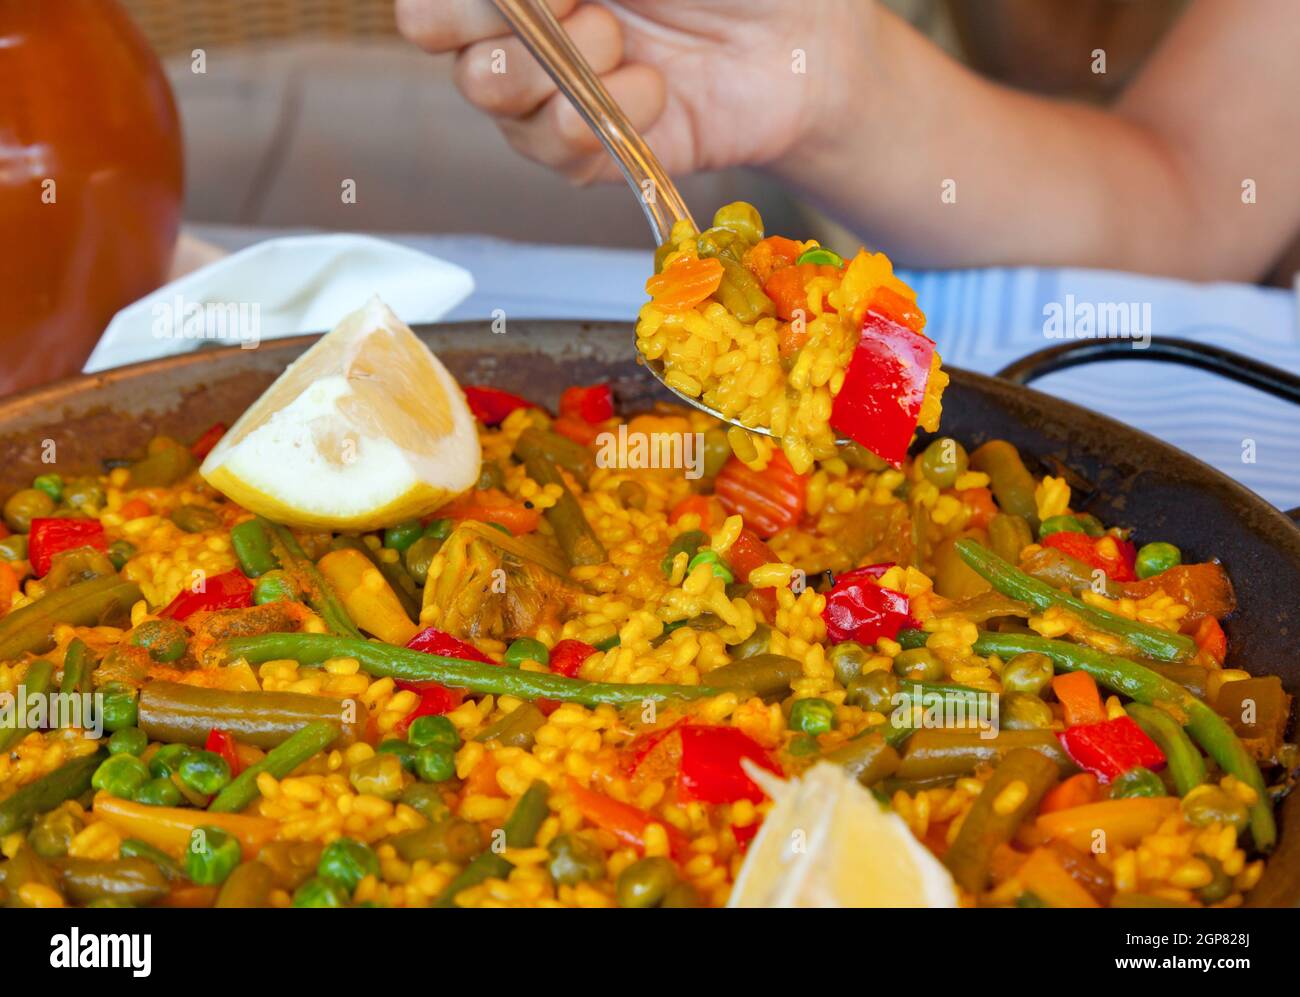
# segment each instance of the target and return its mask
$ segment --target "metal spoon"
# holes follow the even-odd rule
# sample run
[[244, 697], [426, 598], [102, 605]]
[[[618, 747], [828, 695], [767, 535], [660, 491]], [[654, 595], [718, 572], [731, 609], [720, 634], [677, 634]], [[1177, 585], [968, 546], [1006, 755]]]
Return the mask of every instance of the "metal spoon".
[[[693, 221], [682, 196], [642, 136], [618, 106], [543, 0], [493, 0], [494, 4], [523, 43], [590, 126], [616, 161], [639, 202], [658, 246], [669, 238], [673, 224], [679, 220]], [[657, 380], [688, 404], [720, 420], [763, 435], [773, 436], [769, 428], [745, 425], [725, 416], [709, 405], [666, 384], [662, 361], [639, 358]]]

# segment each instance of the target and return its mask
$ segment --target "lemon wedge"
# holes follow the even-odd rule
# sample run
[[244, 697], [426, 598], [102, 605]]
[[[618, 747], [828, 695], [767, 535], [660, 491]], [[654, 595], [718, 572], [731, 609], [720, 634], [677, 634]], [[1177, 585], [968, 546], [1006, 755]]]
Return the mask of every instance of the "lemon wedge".
[[393, 312], [375, 297], [365, 306], [349, 315], [293, 363], [233, 425], [202, 464], [201, 474], [214, 487], [243, 507], [286, 525], [329, 530], [370, 530], [429, 513], [473, 486], [480, 472], [481, 453], [475, 421], [456, 382], [437, 358]]
[[748, 763], [745, 770], [774, 799], [774, 806], [751, 845], [727, 904], [734, 907], [957, 907], [957, 888], [946, 868], [914, 836], [906, 824], [837, 765], [821, 761], [796, 780], [785, 782]]

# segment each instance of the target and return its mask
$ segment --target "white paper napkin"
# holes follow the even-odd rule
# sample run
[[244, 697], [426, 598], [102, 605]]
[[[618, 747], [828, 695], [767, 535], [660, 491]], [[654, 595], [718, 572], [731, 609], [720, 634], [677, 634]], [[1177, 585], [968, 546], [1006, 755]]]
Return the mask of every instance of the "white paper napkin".
[[377, 293], [407, 324], [437, 321], [471, 294], [475, 283], [468, 270], [410, 248], [368, 236], [329, 234], [272, 238], [186, 274], [121, 310], [112, 320], [83, 368], [88, 373], [139, 361], [188, 352], [203, 344], [253, 347], [262, 340], [325, 331]]

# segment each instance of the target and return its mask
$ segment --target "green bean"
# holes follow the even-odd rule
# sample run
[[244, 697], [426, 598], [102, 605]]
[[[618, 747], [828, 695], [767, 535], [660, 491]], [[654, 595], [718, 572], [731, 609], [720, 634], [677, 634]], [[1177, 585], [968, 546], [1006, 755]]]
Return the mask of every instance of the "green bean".
[[269, 896], [275, 884], [275, 874], [269, 866], [259, 861], [250, 861], [242, 863], [233, 870], [222, 885], [213, 906], [222, 909], [257, 909], [269, 906]]
[[29, 825], [37, 816], [58, 806], [67, 800], [83, 795], [91, 789], [91, 780], [95, 771], [108, 756], [106, 750], [102, 749], [68, 762], [46, 775], [24, 786], [0, 802], [0, 838]]
[[[504, 847], [517, 849], [531, 847], [548, 812], [547, 799], [550, 791], [547, 784], [539, 780], [533, 782], [520, 799], [504, 825]], [[434, 902], [433, 907], [456, 907], [455, 897], [462, 891], [492, 878], [506, 879], [514, 865], [490, 848], [476, 856]]]
[[995, 555], [973, 540], [964, 539], [957, 541], [955, 548], [964, 561], [1003, 595], [1028, 603], [1043, 612], [1054, 606], [1065, 610], [1093, 629], [1124, 638], [1138, 652], [1162, 661], [1180, 661], [1195, 654], [1195, 644], [1190, 638], [1120, 616], [1105, 610], [1094, 608], [1075, 596], [1058, 591], [1045, 583], [1031, 577]]
[[561, 493], [555, 503], [543, 512], [570, 564], [577, 566], [602, 564], [606, 559], [607, 555], [576, 498], [568, 489], [555, 463], [547, 457], [541, 446], [521, 435], [515, 446], [515, 454], [524, 464], [530, 479], [542, 486], [559, 485]]
[[387, 839], [402, 859], [410, 863], [422, 859], [435, 864], [446, 861], [459, 863], [467, 861], [482, 851], [482, 837], [477, 826], [471, 822], [454, 817], [448, 817], [410, 831], [404, 832]]
[[[53, 669], [49, 662], [42, 659], [31, 662], [23, 679], [19, 684], [17, 700], [25, 700], [29, 703], [39, 701], [51, 689]], [[26, 727], [26, 718], [15, 705], [13, 716], [13, 726], [0, 728], [0, 753], [5, 753], [22, 741], [34, 728]]]
[[142, 596], [138, 585], [114, 575], [78, 583], [50, 593], [19, 609], [11, 611], [0, 620], [0, 660], [17, 660], [27, 653], [40, 654], [54, 647], [53, 632], [55, 625], [86, 626], [99, 625], [126, 613]]
[[1139, 726], [1163, 751], [1168, 762], [1169, 771], [1179, 795], [1184, 796], [1192, 789], [1206, 781], [1207, 775], [1203, 758], [1178, 721], [1160, 708], [1139, 703], [1131, 703], [1126, 708], [1126, 712]]
[[761, 317], [774, 315], [776, 310], [774, 303], [751, 272], [740, 263], [723, 255], [716, 256], [723, 268], [723, 276], [715, 296], [739, 321], [748, 324], [756, 323]]
[[430, 681], [479, 693], [513, 696], [525, 700], [545, 698], [591, 706], [602, 703], [619, 704], [676, 699], [698, 699], [719, 695], [722, 688], [701, 686], [589, 682], [548, 673], [528, 672], [401, 648], [364, 640], [355, 640], [323, 634], [281, 633], [229, 639], [215, 646], [217, 658], [231, 661], [242, 658], [253, 664], [278, 659], [293, 659], [302, 664], [317, 665], [333, 657], [356, 657], [364, 671], [373, 676], [413, 682]]
[[64, 860], [61, 864], [61, 887], [70, 899], [83, 905], [105, 900], [119, 900], [135, 906], [149, 904], [165, 896], [170, 890], [168, 880], [158, 866], [144, 858], [121, 858], [114, 860], [97, 860], [79, 858]]
[[784, 697], [789, 692], [793, 682], [804, 674], [802, 663], [790, 657], [768, 653], [761, 653], [737, 660], [708, 672], [706, 676], [710, 686], [727, 689], [745, 689], [764, 699]]
[[[958, 884], [971, 893], [982, 893], [988, 886], [992, 855], [997, 846], [1008, 843], [1025, 819], [1036, 810], [1044, 794], [1057, 782], [1058, 767], [1037, 751], [1020, 747], [1008, 753], [997, 766], [965, 817], [957, 837], [942, 859]], [[1027, 791], [1016, 806], [1009, 808], [998, 802], [1002, 793], [1016, 782], [1023, 784]]]
[[222, 524], [221, 519], [214, 511], [203, 506], [192, 504], [185, 504], [174, 509], [169, 518], [178, 528], [187, 533], [201, 533], [219, 528]]
[[1264, 852], [1270, 851], [1277, 839], [1277, 830], [1266, 787], [1256, 762], [1224, 719], [1211, 708], [1175, 682], [1136, 662], [1104, 653], [1087, 647], [1025, 634], [982, 632], [974, 645], [975, 653], [984, 656], [995, 654], [1005, 660], [1013, 654], [1034, 651], [1046, 654], [1060, 671], [1083, 670], [1092, 675], [1099, 685], [1145, 705], [1165, 702], [1177, 707], [1188, 719], [1185, 727], [1193, 739], [1226, 773], [1236, 776], [1256, 791], [1259, 800], [1250, 807], [1250, 825], [1255, 847]]
[[124, 839], [119, 846], [119, 856], [123, 858], [137, 858], [147, 860], [156, 865], [166, 878], [173, 881], [185, 878], [184, 870], [174, 858], [155, 846], [139, 839]]
[[66, 649], [60, 686], [60, 692], [64, 694], [86, 694], [93, 692], [93, 673], [98, 662], [86, 643], [79, 638], [74, 638]]
[[524, 748], [530, 751], [535, 741], [535, 734], [546, 722], [546, 718], [534, 704], [525, 702], [475, 737], [476, 741], [484, 742], [495, 740], [506, 746]]
[[970, 456], [970, 467], [989, 475], [991, 489], [1002, 512], [1020, 516], [1036, 529], [1039, 522], [1035, 497], [1035, 483], [1033, 477], [1025, 466], [1015, 446], [1004, 440], [992, 440], [976, 449]]
[[349, 720], [344, 718], [344, 701], [332, 698], [293, 692], [229, 691], [158, 680], [143, 686], [138, 703], [138, 725], [154, 741], [202, 746], [213, 728], [224, 730], [238, 741], [266, 749], [280, 745], [309, 723], [323, 721], [341, 726], [340, 747], [347, 747], [361, 736], [367, 722], [367, 712], [361, 704], [349, 704], [354, 710]]
[[528, 428], [521, 433], [519, 438], [528, 449], [544, 456], [554, 464], [570, 472], [585, 488], [596, 467], [595, 457], [590, 449], [555, 432], [534, 428]]
[[943, 777], [959, 777], [971, 774], [981, 765], [997, 764], [1013, 751], [1027, 749], [1035, 751], [1053, 763], [1061, 773], [1075, 770], [1074, 764], [1062, 748], [1054, 732], [1047, 730], [1000, 731], [992, 737], [981, 736], [986, 732], [969, 730], [923, 729], [915, 732], [910, 739], [897, 771], [898, 778], [908, 780], [925, 780]]
[[332, 635], [361, 639], [362, 635], [351, 619], [337, 594], [316, 566], [305, 554], [290, 530], [283, 526], [259, 518], [284, 549], [285, 555], [281, 560], [289, 570], [303, 582], [308, 603], [321, 617]]
[[245, 769], [233, 780], [222, 789], [208, 807], [208, 811], [234, 813], [242, 810], [258, 797], [257, 777], [264, 771], [279, 779], [283, 779], [299, 766], [318, 753], [330, 747], [341, 734], [338, 724], [318, 720], [307, 725], [267, 753], [263, 759]]
[[265, 525], [257, 519], [251, 519], [232, 527], [230, 531], [231, 545], [243, 572], [247, 577], [255, 579], [272, 570], [279, 568], [280, 564], [272, 549]]
[[389, 583], [407, 615], [413, 620], [418, 620], [421, 607], [418, 592], [412, 576], [403, 566], [403, 561], [400, 557], [390, 561], [383, 558], [365, 542], [356, 537], [338, 537], [332, 545], [337, 549], [347, 548], [360, 551], [375, 567]]
[[988, 526], [989, 545], [995, 554], [1011, 564], [1015, 564], [1024, 548], [1034, 542], [1032, 530], [1027, 520], [1021, 516], [1008, 513], [999, 513], [992, 518]]
[[900, 763], [900, 757], [896, 749], [880, 735], [870, 734], [855, 738], [822, 756], [824, 760], [840, 765], [864, 786], [871, 786], [894, 773]]
[[688, 560], [693, 557], [702, 546], [707, 545], [710, 541], [709, 535], [701, 530], [688, 530], [677, 536], [669, 545], [665, 556], [661, 564], [661, 568], [665, 576], [671, 575], [674, 562], [678, 553], [687, 553]]

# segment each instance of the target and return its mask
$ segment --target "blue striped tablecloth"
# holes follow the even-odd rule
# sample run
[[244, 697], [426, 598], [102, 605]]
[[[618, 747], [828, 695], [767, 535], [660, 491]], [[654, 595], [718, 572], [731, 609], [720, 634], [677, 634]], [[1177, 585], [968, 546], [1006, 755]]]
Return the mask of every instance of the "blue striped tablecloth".
[[[1102, 271], [1022, 269], [904, 272], [929, 319], [927, 331], [938, 343], [945, 362], [980, 372], [993, 372], [1020, 357], [1054, 343], [1045, 332], [1045, 308], [1070, 302], [1082, 306], [1116, 302], [1149, 305], [1150, 333], [1212, 343], [1290, 370], [1300, 370], [1300, 313], [1294, 293], [1234, 284], [1202, 285]], [[1300, 411], [1277, 399], [1196, 370], [1148, 361], [1130, 361], [1065, 370], [1036, 382], [1035, 387], [1134, 425], [1205, 460], [1283, 508], [1300, 505]], [[519, 244], [482, 236], [395, 236], [398, 241], [466, 267], [476, 278], [476, 292], [447, 316], [448, 320], [484, 318], [501, 308], [507, 317], [631, 320], [644, 299], [643, 285], [652, 260], [649, 252]], [[202, 226], [193, 233], [232, 250], [275, 232]]]

